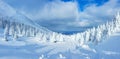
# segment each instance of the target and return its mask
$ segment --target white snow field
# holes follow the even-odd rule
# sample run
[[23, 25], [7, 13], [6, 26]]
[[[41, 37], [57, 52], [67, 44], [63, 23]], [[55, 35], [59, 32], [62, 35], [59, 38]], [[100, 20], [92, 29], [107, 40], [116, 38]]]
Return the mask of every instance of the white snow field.
[[75, 34], [70, 35], [66, 35], [59, 33], [53, 32], [43, 27], [38, 25], [30, 19], [21, 13], [17, 11], [13, 8], [1, 0], [0, 1], [0, 59], [120, 59], [120, 32], [120, 16], [119, 11], [113, 20], [104, 24], [97, 26], [99, 27], [94, 27], [86, 30], [86, 31]]

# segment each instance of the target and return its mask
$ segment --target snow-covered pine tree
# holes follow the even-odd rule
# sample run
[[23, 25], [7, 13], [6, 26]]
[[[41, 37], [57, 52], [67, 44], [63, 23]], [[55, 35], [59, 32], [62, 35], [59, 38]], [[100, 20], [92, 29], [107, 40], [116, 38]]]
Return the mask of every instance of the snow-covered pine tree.
[[13, 38], [15, 32], [13, 23], [10, 23], [9, 32], [9, 36], [10, 34]]
[[9, 34], [9, 26], [10, 25], [6, 24], [4, 32], [4, 38], [7, 42], [8, 40], [8, 38], [7, 38]]

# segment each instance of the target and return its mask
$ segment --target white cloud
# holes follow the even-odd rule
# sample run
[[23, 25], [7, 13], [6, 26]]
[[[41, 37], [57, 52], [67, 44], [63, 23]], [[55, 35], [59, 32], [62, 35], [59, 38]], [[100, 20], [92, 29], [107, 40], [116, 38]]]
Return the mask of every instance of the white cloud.
[[[104, 20], [111, 20], [112, 17], [113, 19], [113, 17], [116, 13], [119, 9], [120, 11], [119, 5], [120, 7], [120, 5], [117, 1], [119, 0], [111, 0], [107, 2], [100, 6], [96, 6], [96, 4], [89, 5], [89, 6], [84, 9], [84, 11], [79, 13], [79, 19], [83, 20], [86, 19], [90, 21], [91, 22], [92, 20], [93, 24], [95, 22], [104, 22]], [[97, 21], [98, 20], [100, 21]]]
[[[58, 1], [54, 1], [52, 2], [46, 3], [43, 8], [41, 8], [37, 11], [35, 12], [34, 10], [35, 13], [28, 14], [29, 17], [33, 19], [34, 19], [44, 20], [42, 19], [46, 20], [59, 19], [63, 19], [74, 18], [76, 17], [76, 11], [77, 7], [75, 2], [68, 2]], [[27, 12], [22, 12], [25, 13]], [[24, 11], [24, 10], [23, 9], [23, 11]]]
[[102, 51], [104, 54], [109, 55], [120, 55], [120, 53], [111, 51]]
[[77, 27], [84, 27], [89, 26], [91, 22], [90, 22], [87, 20], [79, 20], [81, 21], [76, 21], [67, 23], [67, 25]]
[[3, 56], [5, 57], [0, 57], [0, 59], [25, 59], [25, 58], [14, 56]]
[[[120, 6], [119, 8], [120, 4], [119, 5], [118, 0], [111, 0], [107, 2], [100, 6], [98, 6], [95, 4], [91, 4], [86, 6], [84, 10], [85, 11], [80, 11], [76, 14], [76, 18], [77, 17], [75, 22], [71, 22], [66, 25], [70, 25], [76, 27], [86, 27], [91, 26], [98, 25], [102, 23], [105, 23], [107, 21], [112, 20], [112, 19], [116, 13], [120, 10]], [[78, 28], [77, 30], [79, 30]]]
[[[110, 0], [102, 5], [98, 6], [95, 4], [91, 4], [87, 5], [84, 9], [84, 11], [78, 11], [78, 7], [76, 2], [65, 2], [58, 0], [59, 1], [55, 1], [47, 3], [42, 7], [44, 8], [41, 8], [37, 11], [31, 12], [26, 14], [31, 18], [34, 19], [41, 21], [43, 21], [45, 24], [45, 21], [47, 25], [48, 23], [49, 25], [51, 21], [53, 23], [53, 21], [56, 21], [57, 22], [56, 27], [50, 29], [54, 30], [55, 29], [57, 31], [55, 28], [62, 27], [59, 30], [61, 29], [62, 30], [64, 29], [65, 31], [69, 29], [66, 27], [80, 27], [81, 30], [81, 27], [85, 27], [97, 25], [103, 23], [107, 21], [112, 20], [111, 18], [113, 18], [117, 11], [120, 10], [120, 6], [119, 8], [120, 4], [119, 5], [118, 0]], [[47, 21], [44, 20], [48, 20], [50, 21], [49, 23]], [[80, 29], [76, 29], [78, 31]], [[75, 31], [75, 28], [74, 30], [71, 31]], [[26, 13], [25, 11], [24, 13]]]

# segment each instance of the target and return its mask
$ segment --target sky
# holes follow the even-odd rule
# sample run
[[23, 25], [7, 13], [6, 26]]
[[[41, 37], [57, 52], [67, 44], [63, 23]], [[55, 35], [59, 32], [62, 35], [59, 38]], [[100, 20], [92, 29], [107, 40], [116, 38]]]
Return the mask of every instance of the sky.
[[60, 32], [65, 32], [67, 33], [72, 32], [76, 33], [74, 32], [80, 32], [86, 30], [88, 28], [90, 28], [94, 26], [99, 26], [97, 25], [103, 24], [108, 21], [111, 21], [114, 17], [116, 13], [120, 10], [120, 0], [5, 0], [3, 1], [7, 3], [18, 11], [22, 13], [28, 17], [42, 26], [43, 26], [53, 31]]

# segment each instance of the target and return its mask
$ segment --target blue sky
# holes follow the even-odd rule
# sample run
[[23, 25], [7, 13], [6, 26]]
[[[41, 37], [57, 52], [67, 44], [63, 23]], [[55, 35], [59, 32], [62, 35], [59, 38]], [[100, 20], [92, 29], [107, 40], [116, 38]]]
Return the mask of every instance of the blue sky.
[[97, 25], [105, 23], [107, 21], [113, 20], [112, 19], [116, 13], [116, 12], [120, 10], [120, 1], [118, 0], [5, 0], [3, 1], [7, 3], [17, 10], [24, 14], [30, 18], [34, 21], [38, 22], [41, 25], [48, 28], [48, 29], [59, 32], [74, 32], [83, 31], [87, 28], [90, 28], [94, 26], [98, 26]]

